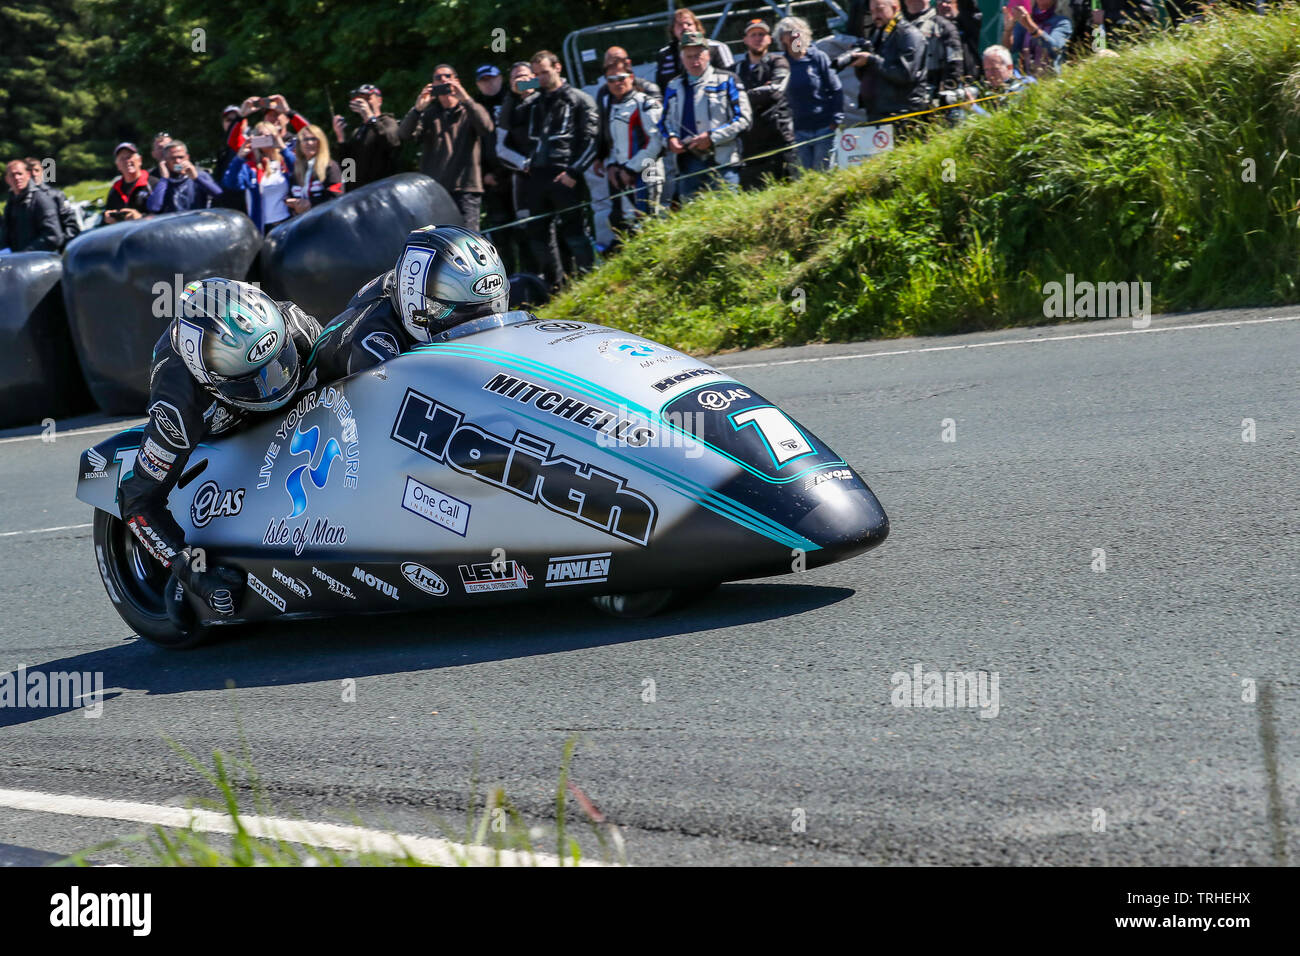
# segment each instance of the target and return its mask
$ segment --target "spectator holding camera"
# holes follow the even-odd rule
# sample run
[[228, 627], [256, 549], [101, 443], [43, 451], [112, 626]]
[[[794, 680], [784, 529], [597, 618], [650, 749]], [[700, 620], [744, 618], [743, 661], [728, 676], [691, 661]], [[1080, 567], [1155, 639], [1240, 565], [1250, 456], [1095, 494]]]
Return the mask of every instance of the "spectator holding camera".
[[238, 152], [245, 144], [250, 135], [249, 116], [256, 112], [263, 112], [261, 122], [270, 124], [281, 148], [293, 152], [296, 133], [308, 124], [308, 120], [289, 106], [284, 96], [278, 93], [269, 97], [251, 96], [245, 99], [239, 108], [240, 118], [228, 126], [227, 145], [232, 151]]
[[292, 211], [287, 202], [290, 197], [294, 164], [293, 152], [285, 146], [274, 123], [262, 122], [255, 127], [253, 133], [242, 145], [223, 174], [223, 189], [244, 192], [247, 214], [264, 234], [291, 217]]
[[190, 158], [186, 144], [178, 140], [171, 140], [166, 148], [161, 164], [168, 173], [167, 177], [158, 179], [151, 193], [147, 206], [149, 213], [163, 213], [210, 208], [223, 191], [210, 174], [194, 165]]
[[114, 162], [120, 176], [110, 184], [103, 217], [103, 225], [139, 219], [151, 214], [148, 209], [149, 199], [158, 182], [145, 171], [140, 153], [134, 143], [124, 142], [117, 145], [114, 151]]
[[299, 215], [322, 203], [342, 195], [343, 187], [341, 172], [338, 163], [331, 160], [329, 145], [323, 130], [313, 124], [307, 124], [299, 133], [297, 141], [297, 152], [293, 159], [292, 183], [286, 204], [293, 215]]
[[703, 24], [689, 8], [678, 8], [668, 26], [669, 43], [658, 51], [656, 58], [655, 85], [665, 91], [669, 82], [683, 72], [680, 38], [688, 31], [704, 37], [709, 50], [709, 60], [714, 69], [729, 70], [734, 64], [734, 58], [727, 46], [717, 41], [708, 39]]
[[413, 107], [399, 124], [398, 133], [401, 140], [418, 142], [421, 150], [419, 170], [439, 182], [452, 196], [461, 214], [463, 225], [476, 233], [479, 229], [483, 189], [481, 168], [484, 141], [493, 134], [493, 121], [485, 108], [470, 97], [461, 84], [454, 69], [448, 64], [439, 64], [434, 70], [432, 82], [422, 88]]
[[1057, 9], [1068, 10], [1068, 0], [1033, 0], [1032, 9], [1028, 11], [1022, 6], [1004, 8], [1004, 14], [1014, 19], [1011, 51], [1013, 58], [1019, 61], [1021, 71], [1027, 75], [1040, 76], [1047, 74], [1059, 74], [1073, 27], [1070, 17]]
[[[769, 175], [778, 180], [791, 179], [794, 173], [795, 150], [789, 148], [795, 141], [793, 121], [786, 95], [791, 66], [785, 57], [770, 50], [772, 35], [770, 27], [761, 19], [752, 19], [747, 24], [744, 35], [746, 54], [737, 64], [737, 75], [749, 99], [752, 113], [752, 126], [741, 135], [741, 147], [744, 160], [740, 173], [740, 185], [747, 189], [759, 186], [764, 176]], [[781, 150], [760, 160], [750, 158], [773, 150]]]
[[670, 82], [665, 93], [661, 130], [666, 146], [677, 158], [678, 179], [677, 188], [679, 198], [684, 202], [706, 186], [713, 185], [734, 189], [738, 186], [739, 136], [751, 126], [752, 117], [749, 99], [733, 73], [716, 69], [711, 65], [709, 41], [700, 33], [688, 31], [681, 35], [680, 44], [684, 72]]
[[[659, 126], [662, 107], [644, 91], [636, 89], [634, 75], [616, 58], [606, 69], [605, 104], [600, 116], [601, 132], [595, 171], [607, 178], [611, 200], [610, 227], [617, 233], [645, 214], [657, 212], [664, 179], [663, 165], [659, 158], [663, 146]], [[617, 195], [632, 189], [631, 195]]]
[[350, 92], [349, 109], [358, 116], [361, 124], [348, 136], [344, 116], [338, 115], [333, 116], [333, 131], [340, 147], [339, 154], [342, 161], [352, 160], [354, 178], [347, 184], [350, 190], [396, 174], [401, 143], [396, 118], [382, 109], [383, 100], [381, 88], [373, 84], [364, 84]]
[[155, 164], [149, 171], [149, 175], [155, 179], [165, 178], [169, 173], [165, 162], [166, 150], [172, 139], [168, 132], [159, 132], [154, 135], [151, 144], [151, 156]]
[[825, 169], [831, 145], [831, 134], [844, 120], [844, 109], [842, 85], [830, 59], [824, 52], [812, 45], [812, 30], [806, 20], [798, 17], [785, 17], [776, 24], [775, 39], [784, 48], [790, 71], [785, 93], [792, 115], [798, 163], [805, 169]]
[[59, 218], [57, 203], [49, 193], [33, 181], [26, 160], [12, 160], [6, 164], [5, 178], [10, 194], [3, 214], [3, 232], [0, 236], [0, 248], [8, 247], [12, 252], [35, 251], [60, 251], [65, 241]]
[[[872, 25], [864, 40], [864, 49], [850, 58], [860, 83], [859, 104], [866, 111], [868, 123], [873, 123], [893, 116], [925, 110], [928, 104], [928, 92], [925, 82], [925, 40], [921, 33], [901, 16], [898, 0], [871, 0]], [[894, 123], [896, 136], [907, 126], [905, 122]]]

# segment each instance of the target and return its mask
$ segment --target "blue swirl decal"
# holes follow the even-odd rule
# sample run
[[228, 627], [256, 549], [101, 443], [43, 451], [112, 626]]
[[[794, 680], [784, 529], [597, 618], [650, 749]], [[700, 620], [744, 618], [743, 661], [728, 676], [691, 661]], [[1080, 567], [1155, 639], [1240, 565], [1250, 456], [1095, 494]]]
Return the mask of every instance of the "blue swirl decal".
[[295, 430], [290, 442], [290, 455], [306, 453], [308, 457], [308, 464], [300, 465], [292, 470], [287, 477], [285, 485], [294, 508], [288, 518], [298, 517], [307, 509], [308, 500], [303, 478], [304, 471], [318, 490], [325, 487], [333, 462], [343, 454], [338, 443], [332, 436], [326, 443], [319, 463], [312, 468], [311, 463], [315, 457], [319, 442], [320, 430], [318, 426], [313, 426], [305, 432]]

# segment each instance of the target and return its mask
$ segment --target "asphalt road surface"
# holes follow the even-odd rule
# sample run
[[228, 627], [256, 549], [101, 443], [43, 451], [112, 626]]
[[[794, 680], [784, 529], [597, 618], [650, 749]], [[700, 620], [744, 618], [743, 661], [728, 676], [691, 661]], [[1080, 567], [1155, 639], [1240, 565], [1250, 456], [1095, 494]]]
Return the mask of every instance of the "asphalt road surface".
[[[0, 666], [103, 672], [107, 699], [97, 720], [76, 710], [0, 709], [0, 789], [177, 806], [213, 792], [167, 741], [198, 755], [239, 752], [241, 730], [274, 812], [438, 837], [461, 821], [472, 787], [501, 786], [531, 820], [550, 816], [565, 740], [578, 738], [571, 776], [623, 833], [632, 864], [1270, 864], [1298, 859], [1300, 765], [1297, 590], [1300, 586], [1300, 315], [1251, 310], [1157, 318], [1146, 333], [1118, 320], [964, 336], [731, 354], [716, 359], [817, 432], [867, 479], [892, 518], [892, 536], [874, 553], [809, 573], [728, 585], [695, 605], [646, 622], [615, 622], [580, 604], [260, 626], [196, 652], [163, 652], [136, 638], [115, 614], [96, 573], [87, 508], [73, 497], [77, 454], [97, 437], [69, 433], [105, 419], [63, 423], [53, 443], [27, 429], [0, 434]], [[0, 859], [44, 859], [145, 830], [140, 823], [0, 807]], [[897, 706], [918, 664], [922, 672], [984, 672], [984, 706]], [[355, 703], [342, 700], [345, 680], [355, 681]]]

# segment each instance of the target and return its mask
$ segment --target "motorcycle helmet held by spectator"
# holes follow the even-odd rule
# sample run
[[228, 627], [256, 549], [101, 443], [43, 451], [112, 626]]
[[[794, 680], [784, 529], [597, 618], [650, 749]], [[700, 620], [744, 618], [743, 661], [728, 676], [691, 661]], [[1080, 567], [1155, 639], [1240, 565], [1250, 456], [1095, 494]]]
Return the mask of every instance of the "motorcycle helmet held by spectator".
[[395, 269], [390, 296], [407, 332], [415, 342], [428, 343], [434, 335], [467, 320], [508, 310], [509, 285], [504, 265], [494, 245], [476, 232], [455, 225], [426, 226], [410, 233]]
[[189, 283], [182, 294], [178, 313], [172, 324], [172, 344], [198, 382], [219, 400], [248, 411], [270, 411], [282, 407], [295, 395], [300, 379], [298, 352], [277, 302], [251, 284], [223, 278], [209, 278]]

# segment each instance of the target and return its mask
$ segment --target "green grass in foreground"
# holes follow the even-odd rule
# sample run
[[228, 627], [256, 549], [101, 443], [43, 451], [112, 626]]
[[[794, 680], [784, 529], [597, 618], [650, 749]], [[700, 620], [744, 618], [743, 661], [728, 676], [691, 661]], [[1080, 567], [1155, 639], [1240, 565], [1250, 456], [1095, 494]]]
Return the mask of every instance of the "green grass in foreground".
[[92, 201], [106, 199], [112, 179], [101, 181], [83, 181], [65, 187], [59, 186], [71, 202]]
[[849, 170], [818, 174], [744, 195], [707, 195], [631, 238], [620, 253], [546, 307], [545, 316], [607, 322], [694, 352], [810, 342], [958, 332], [1043, 322], [1043, 284], [1073, 273], [1079, 282], [1150, 281], [1155, 312], [1295, 301], [1300, 229], [1296, 209], [1300, 191], [1300, 45], [1300, 9], [1288, 4], [1272, 15], [1231, 14], [1121, 50], [1119, 58], [1089, 58], [1053, 81], [1039, 83], [994, 116], [969, 121]]
[[[186, 751], [169, 741], [180, 756], [208, 781], [216, 793], [216, 800], [203, 801], [200, 807], [228, 816], [233, 833], [204, 832], [192, 823], [188, 828], [151, 827], [147, 833], [97, 844], [61, 861], [61, 865], [84, 866], [106, 852], [122, 852], [133, 866], [237, 867], [242, 866], [440, 866], [403, 845], [400, 836], [389, 832], [389, 847], [339, 849], [309, 844], [306, 839], [319, 830], [311, 825], [282, 827], [275, 833], [261, 833], [263, 820], [254, 821], [241, 803], [240, 790], [251, 790], [254, 811], [259, 818], [275, 817], [248, 754], [234, 761], [234, 773], [221, 751], [214, 751], [212, 768], [205, 767]], [[500, 865], [507, 853], [526, 865], [535, 859], [535, 844], [547, 835], [539, 828], [529, 827], [500, 787], [479, 798], [475, 783], [463, 827], [453, 828], [439, 821], [445, 839], [455, 844], [444, 864], [466, 866]], [[566, 794], [574, 797], [600, 847], [604, 862], [625, 863], [622, 840], [617, 828], [608, 824], [582, 791], [569, 781], [569, 770], [577, 739], [569, 738], [564, 749], [555, 801], [554, 851], [559, 866], [577, 866], [584, 860], [579, 842], [566, 831]], [[352, 826], [367, 828], [359, 819]]]

